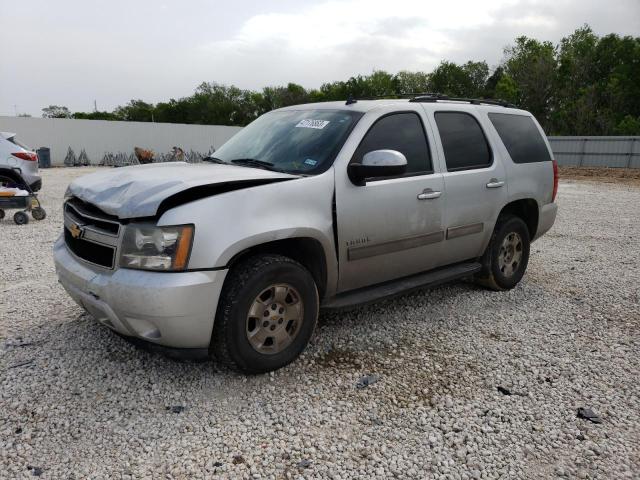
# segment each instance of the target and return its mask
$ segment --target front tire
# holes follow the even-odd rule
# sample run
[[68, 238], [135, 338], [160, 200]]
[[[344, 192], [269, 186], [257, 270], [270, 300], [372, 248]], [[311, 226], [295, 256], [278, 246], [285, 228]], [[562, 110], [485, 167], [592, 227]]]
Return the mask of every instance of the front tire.
[[314, 330], [318, 315], [319, 301], [317, 289], [312, 276], [303, 266], [291, 259], [280, 255], [267, 254], [248, 258], [233, 268], [226, 279], [219, 302], [212, 339], [212, 353], [217, 360], [226, 365], [246, 373], [261, 373], [279, 369], [296, 359], [307, 345]]
[[498, 219], [489, 245], [481, 260], [484, 269], [476, 278], [478, 283], [492, 290], [501, 291], [512, 289], [520, 282], [527, 268], [530, 250], [530, 237], [528, 227], [521, 218], [513, 215], [501, 215]]

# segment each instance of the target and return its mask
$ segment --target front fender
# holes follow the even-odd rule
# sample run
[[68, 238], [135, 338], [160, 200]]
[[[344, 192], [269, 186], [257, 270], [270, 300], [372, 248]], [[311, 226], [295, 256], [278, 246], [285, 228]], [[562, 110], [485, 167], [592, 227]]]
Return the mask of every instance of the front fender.
[[164, 213], [159, 221], [158, 225], [171, 225], [191, 223], [195, 225], [194, 243], [189, 263], [189, 269], [208, 269], [225, 267], [234, 256], [249, 248], [277, 240], [305, 237], [315, 239], [322, 245], [327, 261], [327, 290], [332, 291], [337, 283], [337, 262], [334, 243], [332, 208], [334, 186], [333, 171], [329, 170], [321, 175], [301, 178], [284, 182], [256, 186], [208, 197], [178, 206]]

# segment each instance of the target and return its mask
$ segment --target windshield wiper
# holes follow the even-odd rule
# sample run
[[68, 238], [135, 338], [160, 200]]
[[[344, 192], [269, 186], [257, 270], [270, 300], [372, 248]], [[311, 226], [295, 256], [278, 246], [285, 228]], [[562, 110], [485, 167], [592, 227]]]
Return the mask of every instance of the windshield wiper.
[[210, 156], [206, 156], [208, 157], [203, 157], [202, 160], [203, 162], [207, 162], [219, 164], [224, 164], [228, 163], [224, 161], [223, 160], [216, 157]]
[[274, 166], [274, 164], [270, 162], [265, 161], [251, 158], [238, 158], [240, 159], [235, 159], [231, 160], [231, 163], [245, 165], [272, 167]]
[[249, 158], [242, 158], [238, 159], [234, 159], [229, 162], [240, 165], [244, 165], [252, 167], [261, 168], [269, 170], [274, 170], [274, 164], [270, 162]]

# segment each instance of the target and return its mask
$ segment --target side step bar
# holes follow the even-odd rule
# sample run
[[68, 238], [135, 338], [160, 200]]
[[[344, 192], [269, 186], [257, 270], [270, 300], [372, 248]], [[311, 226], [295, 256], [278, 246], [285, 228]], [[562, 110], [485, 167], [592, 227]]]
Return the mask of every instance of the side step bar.
[[321, 304], [321, 310], [339, 310], [351, 308], [409, 292], [414, 290], [436, 286], [454, 280], [473, 275], [481, 270], [481, 264], [477, 262], [471, 262], [457, 264], [439, 269], [402, 278], [388, 282], [343, 293], [336, 296]]

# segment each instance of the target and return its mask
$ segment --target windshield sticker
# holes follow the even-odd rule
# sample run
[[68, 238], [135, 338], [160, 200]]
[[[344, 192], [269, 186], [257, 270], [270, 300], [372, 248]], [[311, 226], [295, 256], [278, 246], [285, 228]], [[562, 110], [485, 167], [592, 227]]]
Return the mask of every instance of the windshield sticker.
[[313, 159], [306, 159], [304, 162], [304, 164], [311, 166], [315, 166], [317, 163], [317, 161]]
[[321, 120], [303, 119], [294, 127], [299, 128], [300, 128], [323, 129], [326, 125], [330, 123], [330, 121], [325, 120]]

